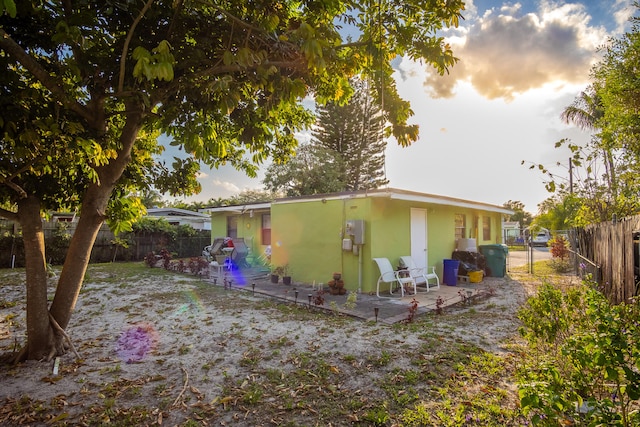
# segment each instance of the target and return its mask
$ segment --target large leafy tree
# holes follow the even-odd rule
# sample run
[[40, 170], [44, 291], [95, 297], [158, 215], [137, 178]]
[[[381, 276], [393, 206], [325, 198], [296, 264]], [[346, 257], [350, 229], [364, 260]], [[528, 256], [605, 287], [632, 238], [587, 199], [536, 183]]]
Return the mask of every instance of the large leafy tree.
[[[463, 1], [427, 2], [408, 0], [401, 3], [359, 1], [185, 0], [24, 0], [16, 3], [6, 0], [7, 9], [0, 19], [0, 100], [3, 107], [0, 173], [0, 204], [11, 208], [0, 210], [2, 216], [17, 220], [22, 227], [27, 258], [27, 343], [19, 358], [40, 359], [64, 352], [64, 330], [69, 324], [97, 232], [105, 219], [123, 230], [144, 207], [133, 194], [154, 182], [159, 190], [177, 194], [198, 191], [194, 178], [198, 161], [213, 167], [228, 163], [253, 175], [265, 158], [286, 159], [295, 151], [294, 133], [312, 124], [312, 114], [303, 107], [300, 100], [312, 95], [318, 103], [345, 101], [352, 92], [348, 78], [358, 75], [371, 78], [375, 103], [381, 105], [389, 133], [404, 147], [417, 139], [417, 127], [406, 122], [412, 114], [409, 104], [399, 97], [392, 79], [391, 60], [398, 55], [424, 60], [443, 73], [456, 62], [451, 50], [436, 33], [445, 26], [457, 25]], [[44, 247], [40, 215], [43, 210], [80, 204], [81, 214], [50, 308], [47, 303]], [[174, 161], [175, 174], [165, 165], [153, 163], [151, 154], [159, 153], [158, 133], [169, 135], [191, 157]], [[342, 36], [341, 28], [348, 26], [350, 38]]]
[[305, 195], [322, 194], [343, 191], [345, 187], [344, 167], [339, 153], [313, 144], [307, 143], [300, 146], [295, 156], [285, 163], [274, 163], [268, 167], [265, 173], [265, 177], [262, 182], [269, 191], [283, 193], [290, 197]]
[[[592, 133], [590, 142], [582, 146], [567, 140], [557, 141], [556, 147], [567, 147], [571, 150], [570, 167], [570, 184], [562, 177], [552, 174], [548, 167], [537, 165], [538, 169], [548, 176], [547, 188], [557, 194], [547, 203], [542, 205], [543, 213], [551, 213], [556, 216], [558, 207], [564, 212], [572, 212], [575, 216], [571, 222], [577, 226], [610, 220], [615, 216], [619, 218], [639, 213], [640, 207], [640, 143], [640, 117], [637, 113], [640, 96], [640, 85], [637, 78], [637, 70], [640, 63], [640, 37], [637, 17], [633, 17], [631, 30], [620, 38], [610, 40], [603, 48], [603, 59], [592, 68], [590, 86], [577, 97], [573, 104], [565, 108], [561, 116], [564, 121]], [[576, 209], [577, 201], [581, 206]], [[568, 202], [570, 209], [565, 209]]]
[[583, 202], [580, 197], [575, 194], [564, 192], [559, 193], [547, 199], [538, 205], [540, 212], [532, 222], [535, 228], [542, 227], [553, 231], [568, 230], [576, 226], [581, 225], [584, 207]]
[[525, 205], [520, 201], [515, 201], [509, 200], [503, 204], [504, 207], [514, 211], [514, 214], [509, 217], [509, 221], [518, 221], [520, 229], [524, 229], [530, 225], [532, 221], [532, 216], [530, 212], [525, 211]]

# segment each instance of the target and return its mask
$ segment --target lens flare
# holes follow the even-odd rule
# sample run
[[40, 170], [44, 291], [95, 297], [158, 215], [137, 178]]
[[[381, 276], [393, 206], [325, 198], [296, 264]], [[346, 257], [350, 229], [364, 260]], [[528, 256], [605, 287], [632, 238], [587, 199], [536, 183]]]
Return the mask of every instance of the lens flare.
[[147, 323], [141, 323], [132, 326], [123, 332], [120, 336], [116, 344], [116, 352], [121, 359], [127, 363], [134, 363], [142, 360], [151, 352], [156, 348], [158, 341], [158, 335], [153, 326]]

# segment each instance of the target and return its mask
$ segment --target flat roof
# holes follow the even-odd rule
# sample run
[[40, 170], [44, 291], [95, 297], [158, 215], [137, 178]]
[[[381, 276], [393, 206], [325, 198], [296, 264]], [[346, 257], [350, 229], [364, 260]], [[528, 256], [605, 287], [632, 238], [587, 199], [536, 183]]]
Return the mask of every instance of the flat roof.
[[514, 211], [501, 206], [480, 202], [444, 196], [390, 188], [385, 189], [379, 189], [332, 193], [280, 198], [276, 199], [271, 202], [251, 203], [247, 204], [206, 208], [212, 212], [233, 212], [242, 213], [250, 210], [269, 209], [272, 204], [283, 204], [307, 202], [322, 200], [338, 200], [358, 198], [376, 197], [387, 198], [395, 200], [412, 201], [418, 202], [475, 209], [480, 209], [486, 211], [512, 215]]
[[270, 209], [272, 202], [260, 202], [258, 203], [250, 203], [238, 205], [234, 205], [215, 207], [210, 207], [204, 208], [211, 212], [233, 212], [242, 213], [251, 210], [266, 210]]
[[386, 189], [363, 190], [359, 191], [322, 194], [277, 199], [273, 202], [279, 204], [323, 200], [337, 200], [353, 198], [381, 197], [396, 200], [412, 201], [426, 203], [477, 209], [512, 215], [514, 211], [502, 206], [494, 205], [482, 202], [472, 201], [451, 197], [390, 188]]

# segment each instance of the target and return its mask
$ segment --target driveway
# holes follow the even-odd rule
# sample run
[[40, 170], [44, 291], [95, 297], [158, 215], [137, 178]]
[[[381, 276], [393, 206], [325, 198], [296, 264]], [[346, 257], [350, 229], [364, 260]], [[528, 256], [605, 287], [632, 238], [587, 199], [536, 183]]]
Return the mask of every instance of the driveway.
[[532, 248], [527, 248], [527, 250], [519, 251], [509, 251], [507, 263], [509, 267], [514, 267], [526, 265], [533, 259], [533, 262], [551, 259], [551, 255], [550, 251], [548, 247], [534, 247]]

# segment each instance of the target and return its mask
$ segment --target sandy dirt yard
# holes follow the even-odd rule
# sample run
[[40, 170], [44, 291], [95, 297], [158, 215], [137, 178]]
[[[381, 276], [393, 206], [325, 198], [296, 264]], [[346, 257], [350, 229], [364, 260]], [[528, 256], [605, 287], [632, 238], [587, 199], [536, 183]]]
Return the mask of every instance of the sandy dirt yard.
[[[229, 291], [196, 277], [132, 264], [91, 266], [67, 332], [79, 353], [79, 360], [71, 351], [59, 359], [58, 373], [54, 373], [54, 362], [32, 361], [16, 366], [0, 367], [0, 425], [282, 425], [390, 425], [400, 419], [404, 408], [442, 399], [438, 391], [473, 354], [486, 352], [508, 358], [509, 346], [517, 336], [516, 310], [527, 296], [527, 285], [509, 279], [493, 290], [492, 295], [467, 306], [448, 309], [443, 315], [423, 315], [410, 324], [386, 326], [274, 301], [248, 292]], [[18, 348], [25, 337], [24, 270], [0, 271], [0, 349], [4, 354]], [[504, 405], [515, 405], [515, 392], [506, 375], [503, 382], [490, 385], [505, 391]]]

